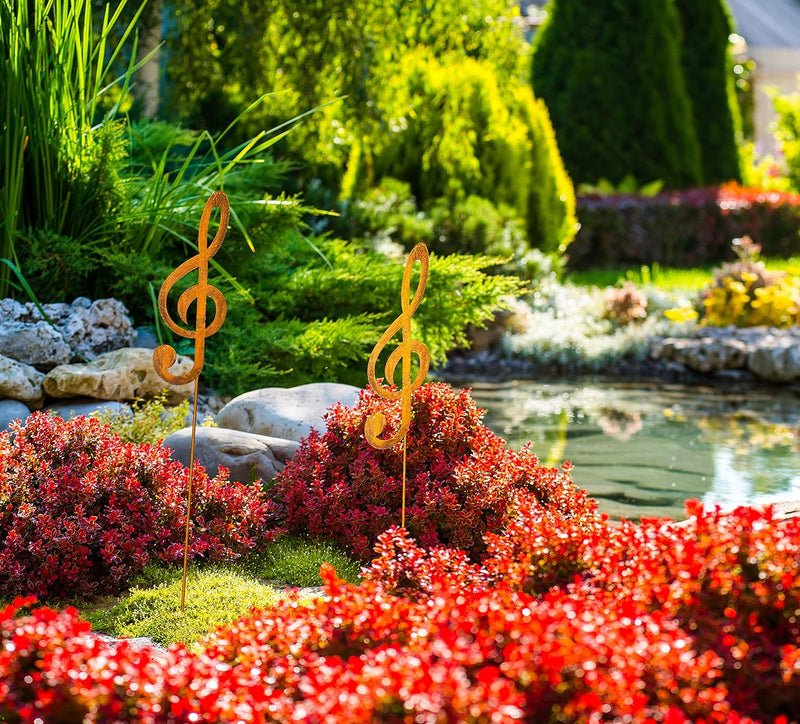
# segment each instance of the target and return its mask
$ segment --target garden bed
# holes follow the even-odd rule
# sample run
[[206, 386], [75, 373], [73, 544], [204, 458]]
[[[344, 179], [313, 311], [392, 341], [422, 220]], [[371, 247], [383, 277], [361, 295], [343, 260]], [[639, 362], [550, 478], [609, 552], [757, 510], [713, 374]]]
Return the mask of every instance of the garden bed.
[[[398, 529], [402, 450], [377, 451], [362, 439], [365, 419], [381, 408], [394, 425], [400, 409], [366, 391], [356, 408], [334, 407], [325, 433], [313, 433], [269, 492], [270, 510], [262, 488], [199, 478], [187, 611], [178, 610], [179, 568], [143, 566], [142, 556], [172, 559], [171, 525], [157, 522], [181, 513], [185, 469], [162, 462], [157, 447], [128, 445], [108, 435], [97, 420], [60, 421], [37, 414], [11, 438], [0, 435], [3, 563], [0, 573], [3, 595], [36, 591], [63, 606], [71, 597], [102, 632], [156, 639], [171, 631], [173, 643], [167, 649], [95, 636], [75, 608], [51, 609], [21, 597], [0, 612], [0, 721], [261, 722], [489, 721], [790, 722], [800, 717], [800, 520], [746, 507], [725, 513], [690, 504], [684, 524], [661, 519], [611, 525], [573, 480], [570, 464], [548, 469], [527, 449], [515, 452], [480, 424], [480, 415], [467, 393], [434, 383], [414, 394], [407, 464], [407, 530]], [[325, 563], [322, 597], [281, 596], [252, 578], [265, 576], [265, 562], [289, 557], [301, 544], [289, 542], [281, 551], [280, 527], [318, 539], [331, 538], [366, 566], [361, 582], [346, 583]], [[151, 515], [137, 518], [150, 543], [129, 550], [141, 589], [126, 593], [132, 575], [119, 567], [131, 533], [119, 538], [122, 494], [150, 506]], [[94, 567], [70, 566], [76, 554], [90, 556]], [[92, 600], [74, 600], [77, 583]], [[123, 598], [95, 599], [102, 590]]]

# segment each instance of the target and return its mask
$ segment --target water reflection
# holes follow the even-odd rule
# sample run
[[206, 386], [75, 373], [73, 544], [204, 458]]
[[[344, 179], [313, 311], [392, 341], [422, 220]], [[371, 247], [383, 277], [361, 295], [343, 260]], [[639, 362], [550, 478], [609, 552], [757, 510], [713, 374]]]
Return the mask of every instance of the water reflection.
[[798, 431], [800, 402], [795, 391], [783, 389], [752, 389], [736, 392], [708, 388], [630, 384], [592, 380], [577, 383], [520, 381], [496, 385], [476, 382], [472, 385], [475, 401], [487, 411], [484, 423], [517, 448], [529, 440], [541, 461], [554, 466], [567, 459], [575, 465], [574, 481], [598, 499], [601, 509], [613, 518], [684, 517], [684, 500], [694, 497], [726, 507], [800, 497], [800, 463]]

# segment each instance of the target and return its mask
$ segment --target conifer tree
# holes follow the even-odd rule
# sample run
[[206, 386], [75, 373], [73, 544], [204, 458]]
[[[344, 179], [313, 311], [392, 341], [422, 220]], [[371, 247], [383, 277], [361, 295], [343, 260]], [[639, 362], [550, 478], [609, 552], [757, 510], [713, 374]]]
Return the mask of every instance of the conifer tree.
[[687, 91], [692, 103], [696, 134], [700, 145], [702, 169], [702, 181], [707, 184], [741, 179], [737, 139], [741, 129], [740, 113], [736, 97], [729, 45], [732, 23], [725, 0], [674, 0], [679, 14], [683, 33], [681, 57]]
[[690, 187], [701, 182], [700, 155], [691, 108], [682, 73], [680, 47], [680, 22], [673, 0], [551, 0], [547, 7], [549, 16], [535, 38], [532, 71], [533, 91], [547, 103], [564, 163], [574, 182], [595, 183], [604, 177], [616, 184], [631, 174], [640, 184], [659, 179], [672, 188]]

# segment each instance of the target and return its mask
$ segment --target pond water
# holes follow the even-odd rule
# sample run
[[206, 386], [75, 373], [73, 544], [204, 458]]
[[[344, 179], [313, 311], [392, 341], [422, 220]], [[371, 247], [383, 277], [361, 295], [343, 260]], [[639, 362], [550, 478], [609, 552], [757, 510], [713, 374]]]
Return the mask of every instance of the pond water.
[[684, 501], [693, 498], [724, 507], [800, 498], [800, 399], [796, 390], [776, 388], [729, 391], [711, 388], [586, 380], [574, 382], [519, 381], [500, 384], [472, 383], [473, 397], [487, 412], [483, 422], [517, 449], [529, 441], [541, 462], [554, 466], [567, 459], [574, 464], [573, 479], [578, 486], [586, 489], [612, 519], [651, 517], [685, 518]]

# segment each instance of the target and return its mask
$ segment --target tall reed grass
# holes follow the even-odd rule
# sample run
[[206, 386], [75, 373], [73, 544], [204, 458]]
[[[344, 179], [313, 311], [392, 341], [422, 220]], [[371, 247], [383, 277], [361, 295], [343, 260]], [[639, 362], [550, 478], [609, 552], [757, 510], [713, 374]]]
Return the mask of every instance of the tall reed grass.
[[[120, 106], [112, 103], [104, 113], [100, 113], [100, 102], [113, 87], [118, 97], [125, 99], [136, 65], [132, 60], [121, 75], [115, 74], [125, 45], [131, 39], [143, 5], [135, 12], [129, 22], [120, 28], [125, 0], [120, 1], [113, 13], [107, 5], [98, 31], [94, 28], [91, 0], [32, 0], [28, 2], [0, 0], [0, 82], [4, 107], [0, 129], [0, 257], [18, 266], [17, 244], [33, 229], [73, 240], [79, 244], [96, 243], [102, 235], [109, 211], [119, 201], [120, 193], [114, 171], [115, 155], [119, 153], [120, 128], [113, 125]], [[11, 282], [9, 265], [3, 263], [0, 267], [0, 297], [7, 296]]]

